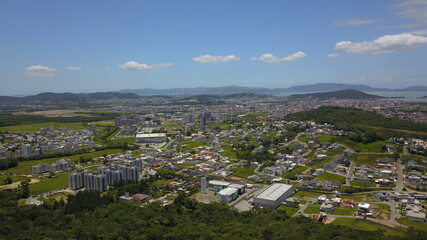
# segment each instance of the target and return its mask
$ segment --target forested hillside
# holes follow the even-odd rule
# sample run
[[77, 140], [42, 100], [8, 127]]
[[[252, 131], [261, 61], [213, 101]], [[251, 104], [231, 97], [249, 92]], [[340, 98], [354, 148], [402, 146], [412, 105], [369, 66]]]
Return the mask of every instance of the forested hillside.
[[361, 239], [365, 240], [400, 239], [425, 239], [425, 232], [410, 230], [405, 237], [395, 237], [385, 236], [382, 231], [372, 232], [351, 229], [343, 227], [318, 223], [304, 217], [291, 218], [283, 211], [274, 211], [270, 209], [261, 209], [257, 208], [249, 212], [240, 213], [221, 203], [201, 204], [180, 194], [172, 205], [163, 206], [159, 203], [153, 203], [143, 208], [128, 204], [117, 203], [113, 196], [102, 196], [97, 192], [80, 192], [74, 197], [70, 197], [67, 204], [63, 201], [43, 205], [39, 207], [33, 206], [17, 206], [15, 200], [19, 198], [22, 192], [9, 190], [0, 192], [0, 239], [7, 239], [290, 239], [294, 240], [319, 239]]

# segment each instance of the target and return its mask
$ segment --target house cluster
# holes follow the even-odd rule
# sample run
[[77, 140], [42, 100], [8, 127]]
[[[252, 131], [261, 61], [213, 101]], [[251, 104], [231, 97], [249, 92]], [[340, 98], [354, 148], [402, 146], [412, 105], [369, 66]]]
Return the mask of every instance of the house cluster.
[[90, 139], [99, 131], [92, 125], [88, 125], [90, 126], [82, 130], [67, 130], [67, 128], [60, 128], [55, 131], [53, 125], [47, 128], [43, 128], [38, 132], [14, 133], [4, 134], [5, 139], [5, 143], [0, 143], [0, 158], [25, 157], [30, 157], [34, 155], [41, 155], [49, 153], [54, 154], [64, 152], [78, 151], [82, 147], [96, 148], [95, 143]]
[[396, 166], [394, 160], [390, 158], [386, 157], [381, 159], [377, 159], [375, 166], [364, 164], [356, 168], [356, 170], [353, 176], [353, 181], [365, 182], [369, 182], [378, 184], [383, 185], [394, 185], [395, 181], [394, 179], [396, 175]]
[[414, 160], [409, 160], [405, 165], [405, 169], [409, 171], [406, 176], [407, 178], [407, 182], [412, 185], [421, 186], [426, 186], [427, 184], [427, 176], [426, 169], [427, 161], [425, 160], [416, 161]]
[[420, 222], [426, 222], [426, 215], [424, 211], [423, 207], [418, 199], [417, 199], [413, 196], [409, 196], [406, 198], [404, 198], [400, 200], [400, 206], [401, 204], [403, 214], [405, 215], [407, 219]]

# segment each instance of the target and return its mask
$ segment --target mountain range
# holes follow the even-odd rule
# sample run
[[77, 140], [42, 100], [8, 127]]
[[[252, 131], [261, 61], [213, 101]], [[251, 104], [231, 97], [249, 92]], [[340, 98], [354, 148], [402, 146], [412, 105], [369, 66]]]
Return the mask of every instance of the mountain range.
[[245, 93], [268, 94], [272, 94], [277, 95], [296, 92], [301, 93], [305, 93], [322, 92], [343, 90], [350, 89], [367, 92], [386, 91], [427, 91], [427, 86], [413, 86], [399, 89], [383, 88], [375, 88], [367, 85], [359, 84], [328, 83], [315, 83], [317, 84], [294, 86], [287, 88], [274, 88], [252, 87], [231, 86], [219, 87], [212, 87], [182, 88], [160, 89], [145, 88], [143, 89], [126, 89], [119, 91], [125, 93], [132, 93], [140, 95], [186, 95], [209, 94], [224, 94]]

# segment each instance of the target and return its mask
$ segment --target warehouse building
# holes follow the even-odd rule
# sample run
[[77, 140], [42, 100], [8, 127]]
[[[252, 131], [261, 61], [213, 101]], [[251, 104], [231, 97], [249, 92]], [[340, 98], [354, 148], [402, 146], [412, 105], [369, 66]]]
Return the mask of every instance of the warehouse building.
[[270, 186], [258, 195], [259, 196], [254, 197], [253, 203], [255, 206], [277, 208], [285, 199], [289, 197], [294, 193], [294, 189], [292, 185], [283, 184], [277, 183], [274, 184]]
[[227, 188], [230, 184], [230, 183], [223, 181], [216, 180], [212, 180], [208, 182], [209, 186], [209, 189], [215, 192], [218, 192], [222, 190], [223, 189]]
[[152, 133], [148, 134], [142, 133], [137, 133], [136, 136], [136, 143], [142, 144], [149, 143], [159, 143], [166, 142], [167, 140], [167, 138], [166, 133]]
[[226, 202], [229, 203], [233, 201], [239, 196], [238, 189], [229, 187], [229, 188], [222, 189], [222, 190], [218, 192], [218, 200], [222, 202]]

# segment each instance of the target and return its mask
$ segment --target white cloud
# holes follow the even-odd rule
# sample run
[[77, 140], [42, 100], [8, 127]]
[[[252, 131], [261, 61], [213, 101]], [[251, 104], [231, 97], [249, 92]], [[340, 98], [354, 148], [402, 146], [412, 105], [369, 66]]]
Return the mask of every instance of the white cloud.
[[330, 54], [329, 54], [325, 57], [330, 58], [335, 58], [340, 56], [340, 54], [334, 53]]
[[427, 37], [420, 36], [407, 33], [392, 35], [386, 35], [382, 37], [376, 39], [371, 42], [364, 41], [362, 42], [358, 42], [344, 41], [336, 43], [335, 49], [344, 51], [349, 53], [364, 54], [379, 54], [388, 53], [416, 48], [427, 44]]
[[130, 61], [128, 62], [120, 65], [117, 67], [123, 69], [128, 70], [139, 71], [154, 70], [162, 68], [167, 68], [172, 66], [172, 64], [170, 63], [152, 64], [153, 65], [145, 64], [141, 64], [134, 61]]
[[69, 66], [65, 68], [68, 70], [75, 71], [81, 71], [84, 69], [80, 67], [75, 67]]
[[371, 19], [344, 19], [335, 22], [334, 25], [339, 26], [354, 26], [365, 25], [372, 24], [377, 22], [377, 20]]
[[45, 66], [39, 65], [32, 65], [34, 66], [29, 66], [29, 67], [25, 69], [24, 74], [29, 77], [42, 76], [55, 76], [55, 75], [58, 70], [54, 68], [50, 68]]
[[201, 55], [201, 56], [193, 58], [193, 61], [201, 63], [222, 63], [235, 61], [239, 61], [240, 59], [241, 58], [234, 55], [223, 56], [205, 55]]
[[248, 60], [255, 61], [257, 60], [257, 57], [252, 57]]
[[410, 25], [409, 23], [408, 27], [419, 26], [426, 26], [427, 24], [427, 1], [423, 0], [402, 0], [397, 4], [396, 4], [392, 6], [396, 9], [396, 13], [402, 17], [407, 19], [410, 20]]
[[270, 64], [276, 64], [289, 61], [294, 61], [302, 59], [306, 57], [307, 55], [306, 53], [299, 51], [291, 55], [281, 58], [279, 58], [273, 55], [268, 53], [264, 54], [258, 58], [252, 57], [251, 60], [259, 60], [265, 63]]

